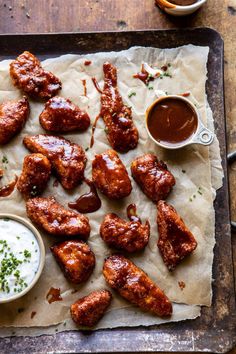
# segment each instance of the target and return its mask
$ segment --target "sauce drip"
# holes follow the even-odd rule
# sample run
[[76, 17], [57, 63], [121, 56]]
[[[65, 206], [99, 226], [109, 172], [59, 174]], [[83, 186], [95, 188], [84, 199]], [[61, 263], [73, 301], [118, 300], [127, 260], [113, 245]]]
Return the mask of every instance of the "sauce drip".
[[101, 94], [102, 94], [102, 91], [95, 77], [94, 78], [93, 76], [92, 81], [97, 91]]
[[90, 148], [92, 148], [94, 144], [94, 135], [98, 119], [100, 118], [100, 115], [98, 115], [95, 120], [92, 126], [92, 131], [90, 143]]
[[142, 81], [146, 85], [150, 82], [148, 81], [152, 81], [155, 79], [149, 75], [149, 74], [145, 69], [143, 64], [142, 63], [141, 70], [141, 71], [136, 74], [133, 75], [134, 78], [137, 78]]
[[62, 299], [61, 295], [60, 288], [54, 288], [52, 286], [46, 296], [46, 298], [49, 304], [53, 303], [51, 302], [62, 301]]
[[193, 135], [197, 128], [198, 123], [197, 116], [192, 107], [186, 102], [180, 99], [167, 97], [162, 99], [155, 105], [153, 107], [149, 113], [147, 120], [147, 125], [150, 132], [154, 139], [160, 142], [165, 142], [173, 144], [181, 142], [186, 140]]
[[168, 0], [170, 3], [181, 6], [186, 6], [194, 4], [195, 3], [199, 1], [197, 0]]
[[87, 179], [85, 179], [86, 184], [89, 186], [90, 190], [88, 193], [82, 195], [74, 202], [68, 203], [68, 206], [73, 209], [75, 209], [79, 212], [84, 213], [90, 213], [94, 212], [100, 208], [101, 206], [101, 201], [97, 193], [96, 187], [95, 186], [93, 182]]
[[91, 65], [92, 62], [89, 60], [85, 60], [84, 63], [85, 66], [87, 66]]
[[8, 196], [13, 192], [18, 179], [17, 175], [16, 177], [15, 175], [15, 180], [4, 186], [0, 188], [0, 197], [6, 197]]
[[36, 311], [32, 311], [31, 314], [31, 319], [33, 319], [37, 312]]
[[82, 82], [84, 90], [84, 96], [87, 97], [87, 91], [86, 80], [84, 79], [83, 78]]
[[4, 174], [4, 170], [0, 169], [0, 180], [2, 178]]
[[186, 285], [184, 281], [179, 281], [178, 284], [181, 290], [183, 291], [183, 289], [184, 289]]
[[127, 217], [128, 217], [130, 221], [139, 222], [141, 223], [141, 219], [137, 216], [137, 208], [135, 204], [130, 204], [129, 206], [128, 204], [127, 211]]

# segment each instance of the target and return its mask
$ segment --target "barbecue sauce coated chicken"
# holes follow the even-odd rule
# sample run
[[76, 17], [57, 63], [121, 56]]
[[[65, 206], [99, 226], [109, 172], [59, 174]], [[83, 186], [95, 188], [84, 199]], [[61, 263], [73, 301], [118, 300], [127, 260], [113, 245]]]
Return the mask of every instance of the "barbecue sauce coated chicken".
[[117, 290], [120, 295], [132, 303], [138, 306], [143, 310], [151, 312], [161, 317], [170, 316], [172, 313], [172, 304], [162, 290], [148, 277], [146, 273], [139, 268], [132, 262], [123, 256], [121, 255], [112, 255], [105, 260], [103, 268], [103, 274], [107, 282], [113, 289]]
[[156, 156], [152, 154], [146, 154], [136, 158], [131, 165], [131, 169], [132, 175], [135, 180], [138, 184], [144, 193], [148, 197], [155, 203], [162, 199], [166, 198], [175, 184], [175, 178], [167, 168], [166, 164], [163, 162], [158, 160]]
[[132, 113], [131, 108], [124, 105], [121, 95], [119, 93], [117, 86], [117, 69], [111, 63], [107, 62], [103, 64], [104, 78], [104, 86], [103, 91], [101, 97], [101, 110], [100, 114], [104, 121], [106, 128], [106, 132], [108, 140], [112, 148], [120, 152], [126, 152], [133, 149], [137, 146], [139, 136], [138, 131], [133, 122], [132, 117]]
[[45, 198], [39, 197], [27, 200], [26, 207], [27, 214], [31, 221], [33, 222], [43, 229], [48, 233], [56, 236], [77, 237], [86, 241], [89, 236], [90, 232], [90, 227], [88, 218], [82, 214], [77, 213], [66, 209], [56, 201], [55, 197], [47, 197]]
[[71, 316], [73, 320], [77, 325], [90, 327], [94, 327], [101, 318], [102, 318], [110, 304], [112, 299], [112, 294], [107, 290], [101, 290], [99, 291], [93, 291], [88, 295], [78, 300], [73, 304], [71, 306]]
[[61, 97], [57, 96], [50, 99], [45, 105], [45, 107], [41, 114], [39, 118], [41, 126], [48, 132], [64, 132], [81, 131], [85, 131], [89, 127], [90, 123], [90, 119], [87, 113], [74, 104], [71, 100]]
[[45, 189], [50, 178], [51, 172], [51, 165], [47, 157], [39, 153], [36, 153], [25, 156], [23, 166], [22, 172], [18, 180], [17, 184], [17, 188], [22, 194], [25, 199], [31, 198], [40, 195]]
[[14, 85], [32, 97], [44, 99], [48, 99], [57, 94], [61, 87], [61, 82], [55, 75], [50, 72], [43, 69], [39, 60], [34, 55], [27, 51], [25, 51], [14, 60], [10, 64], [10, 75], [12, 78]]
[[72, 283], [79, 284], [85, 281], [89, 278], [92, 273], [95, 266], [95, 256], [91, 249], [85, 242], [78, 240], [68, 240], [61, 242], [57, 243], [50, 248], [52, 253], [57, 261], [63, 272], [66, 278], [72, 282]]
[[17, 101], [8, 101], [0, 104], [0, 145], [6, 144], [16, 135], [22, 130], [29, 115], [30, 109], [28, 101], [26, 97], [24, 97]]
[[113, 150], [108, 150], [103, 153], [95, 155], [95, 157], [92, 163], [92, 178], [95, 185], [101, 192], [111, 199], [119, 199], [123, 198], [127, 196], [131, 193], [132, 187], [131, 182], [126, 169], [119, 157], [117, 153]]
[[176, 211], [173, 206], [169, 205], [163, 201], [159, 201], [157, 207], [158, 213], [157, 218], [157, 222], [159, 234], [159, 237], [157, 245], [162, 256], [164, 262], [170, 271], [174, 270], [179, 263], [186, 257], [192, 253], [197, 247], [197, 242], [192, 234]]
[[86, 159], [84, 150], [78, 145], [67, 140], [62, 137], [50, 135], [39, 134], [39, 135], [30, 136], [26, 136], [23, 141], [25, 146], [31, 151], [40, 153], [44, 155], [48, 158], [52, 165], [52, 167], [62, 185], [66, 189], [71, 189], [75, 187], [83, 181], [84, 177], [84, 171], [87, 159]]

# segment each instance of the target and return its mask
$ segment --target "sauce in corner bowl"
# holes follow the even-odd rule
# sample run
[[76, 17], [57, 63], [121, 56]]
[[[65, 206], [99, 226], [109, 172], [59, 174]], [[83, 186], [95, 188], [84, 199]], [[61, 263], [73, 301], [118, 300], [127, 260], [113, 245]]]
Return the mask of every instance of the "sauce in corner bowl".
[[148, 112], [147, 117], [147, 127], [149, 132], [155, 141], [166, 144], [178, 144], [182, 142], [186, 141], [193, 136], [197, 129], [198, 125], [198, 118], [196, 113], [189, 103], [181, 98], [167, 96], [159, 100], [153, 104]]
[[38, 241], [32, 231], [22, 223], [10, 218], [2, 218], [0, 220], [0, 302], [11, 298], [23, 292], [34, 280], [39, 269], [40, 261], [40, 249]]

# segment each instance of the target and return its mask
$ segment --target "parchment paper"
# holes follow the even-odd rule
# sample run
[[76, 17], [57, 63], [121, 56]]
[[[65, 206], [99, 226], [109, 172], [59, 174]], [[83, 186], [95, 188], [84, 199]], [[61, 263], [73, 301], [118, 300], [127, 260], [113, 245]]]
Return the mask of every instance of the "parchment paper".
[[[47, 252], [45, 269], [37, 285], [23, 298], [10, 304], [0, 305], [0, 327], [40, 327], [53, 325], [64, 322], [55, 330], [76, 329], [70, 318], [69, 307], [71, 303], [93, 290], [107, 287], [102, 275], [102, 267], [104, 258], [113, 252], [107, 248], [99, 235], [99, 226], [105, 214], [113, 211], [125, 219], [127, 205], [133, 202], [137, 204], [138, 213], [144, 222], [147, 217], [151, 224], [151, 235], [149, 243], [144, 252], [129, 257], [145, 271], [165, 292], [174, 304], [173, 315], [169, 321], [177, 321], [200, 316], [200, 305], [210, 306], [212, 294], [211, 289], [215, 218], [213, 203], [215, 189], [221, 187], [223, 176], [217, 138], [210, 148], [195, 145], [176, 151], [169, 151], [159, 148], [149, 139], [145, 129], [145, 110], [155, 98], [155, 90], [161, 90], [170, 94], [176, 94], [191, 91], [190, 97], [199, 109], [204, 123], [213, 129], [212, 113], [206, 99], [205, 84], [207, 77], [206, 66], [209, 48], [190, 45], [174, 49], [164, 49], [134, 47], [126, 51], [119, 52], [91, 54], [87, 56], [67, 55], [44, 61], [43, 66], [57, 75], [63, 81], [61, 95], [70, 99], [89, 112], [92, 122], [100, 112], [100, 95], [94, 87], [91, 78], [96, 77], [101, 87], [103, 87], [102, 63], [107, 60], [115, 64], [118, 69], [118, 86], [125, 103], [132, 107], [134, 120], [140, 135], [138, 147], [134, 150], [120, 156], [130, 175], [130, 163], [137, 156], [147, 152], [153, 152], [167, 163], [170, 170], [176, 178], [176, 185], [166, 202], [173, 204], [197, 239], [198, 245], [196, 251], [173, 272], [169, 273], [161, 258], [156, 244], [158, 237], [156, 222], [156, 207], [141, 191], [131, 177], [133, 189], [130, 196], [119, 202], [111, 202], [101, 194], [102, 208], [94, 213], [88, 214], [92, 230], [88, 242], [96, 256], [96, 267], [91, 277], [85, 284], [75, 287], [65, 279], [49, 250], [49, 246], [55, 242], [56, 238], [42, 233]], [[30, 100], [31, 113], [26, 125], [22, 132], [0, 151], [0, 162], [3, 156], [7, 156], [9, 163], [3, 165], [7, 168], [5, 180], [11, 180], [15, 174], [20, 175], [24, 156], [29, 153], [22, 143], [23, 137], [28, 134], [45, 133], [39, 124], [38, 117], [44, 107], [43, 103]], [[167, 321], [144, 312], [133, 306], [113, 292], [114, 297], [111, 307], [97, 327], [102, 328], [158, 324]], [[149, 84], [154, 88], [149, 90], [141, 81], [131, 77], [140, 70], [142, 60], [159, 68], [165, 64], [172, 63], [168, 70], [172, 77], [157, 79]], [[0, 102], [21, 97], [21, 93], [13, 86], [9, 74], [9, 61], [2, 61], [0, 65]], [[99, 120], [96, 131], [94, 147], [86, 152], [88, 160], [85, 176], [91, 178], [91, 162], [96, 152], [100, 153], [109, 148], [102, 120]], [[43, 196], [54, 195], [58, 201], [67, 207], [67, 203], [88, 190], [84, 183], [71, 193], [65, 191], [60, 185], [53, 187], [54, 177], [49, 184]], [[9, 197], [0, 199], [0, 210], [26, 217], [25, 203], [16, 189]], [[68, 139], [81, 145], [85, 148], [89, 147], [91, 128], [83, 134], [76, 133], [64, 135]], [[63, 301], [47, 304], [46, 295], [51, 286], [61, 289]], [[34, 334], [51, 333], [56, 327], [14, 330], [15, 334]], [[84, 78], [87, 83], [87, 97], [83, 96], [84, 92], [82, 82]], [[10, 329], [1, 329], [1, 335], [11, 334]], [[182, 280], [186, 285], [182, 291], [178, 284]], [[90, 66], [83, 65], [86, 59], [93, 61]], [[136, 95], [129, 98], [129, 93], [135, 91]], [[31, 312], [36, 310], [36, 315], [31, 319]], [[72, 289], [78, 289], [78, 292], [72, 294]], [[202, 194], [197, 192], [200, 186]]]

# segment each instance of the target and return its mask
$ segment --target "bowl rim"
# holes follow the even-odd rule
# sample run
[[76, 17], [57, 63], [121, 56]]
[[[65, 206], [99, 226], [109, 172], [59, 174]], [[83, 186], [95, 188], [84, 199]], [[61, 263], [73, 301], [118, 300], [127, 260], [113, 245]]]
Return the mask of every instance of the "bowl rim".
[[[201, 121], [200, 114], [198, 110], [190, 100], [180, 95], [163, 95], [165, 96], [161, 96], [152, 102], [153, 103], [147, 107], [145, 114], [145, 127], [147, 132], [149, 136], [155, 143], [157, 145], [163, 148], [171, 150], [176, 150], [184, 147], [193, 143], [192, 141], [193, 139], [197, 134]], [[194, 133], [187, 139], [182, 141], [177, 144], [166, 143], [157, 141], [152, 135], [148, 127], [148, 120], [149, 114], [155, 105], [161, 101], [168, 98], [172, 98], [179, 99], [183, 101], [187, 104], [189, 104], [195, 113], [197, 117], [197, 123], [198, 121], [197, 127]]]
[[[195, 3], [190, 5], [185, 5], [185, 6], [173, 4], [174, 3], [169, 2], [169, 0], [165, 0], [165, 2], [169, 5], [174, 5], [174, 7], [170, 8], [167, 9], [169, 10], [173, 10], [171, 11], [180, 10], [193, 10], [198, 8], [204, 4], [207, 0], [199, 0]], [[160, 1], [158, 0], [157, 0], [158, 2]], [[165, 7], [164, 4], [163, 6]]]
[[0, 304], [11, 302], [20, 298], [30, 291], [32, 289], [39, 279], [43, 270], [45, 263], [45, 248], [44, 243], [42, 237], [40, 233], [33, 225], [33, 224], [26, 219], [20, 216], [14, 214], [8, 213], [0, 213], [0, 219], [7, 218], [18, 222], [22, 224], [26, 227], [33, 233], [36, 240], [37, 240], [40, 252], [40, 255], [38, 268], [36, 273], [33, 279], [29, 285], [21, 292], [10, 297], [5, 299], [0, 299]]

